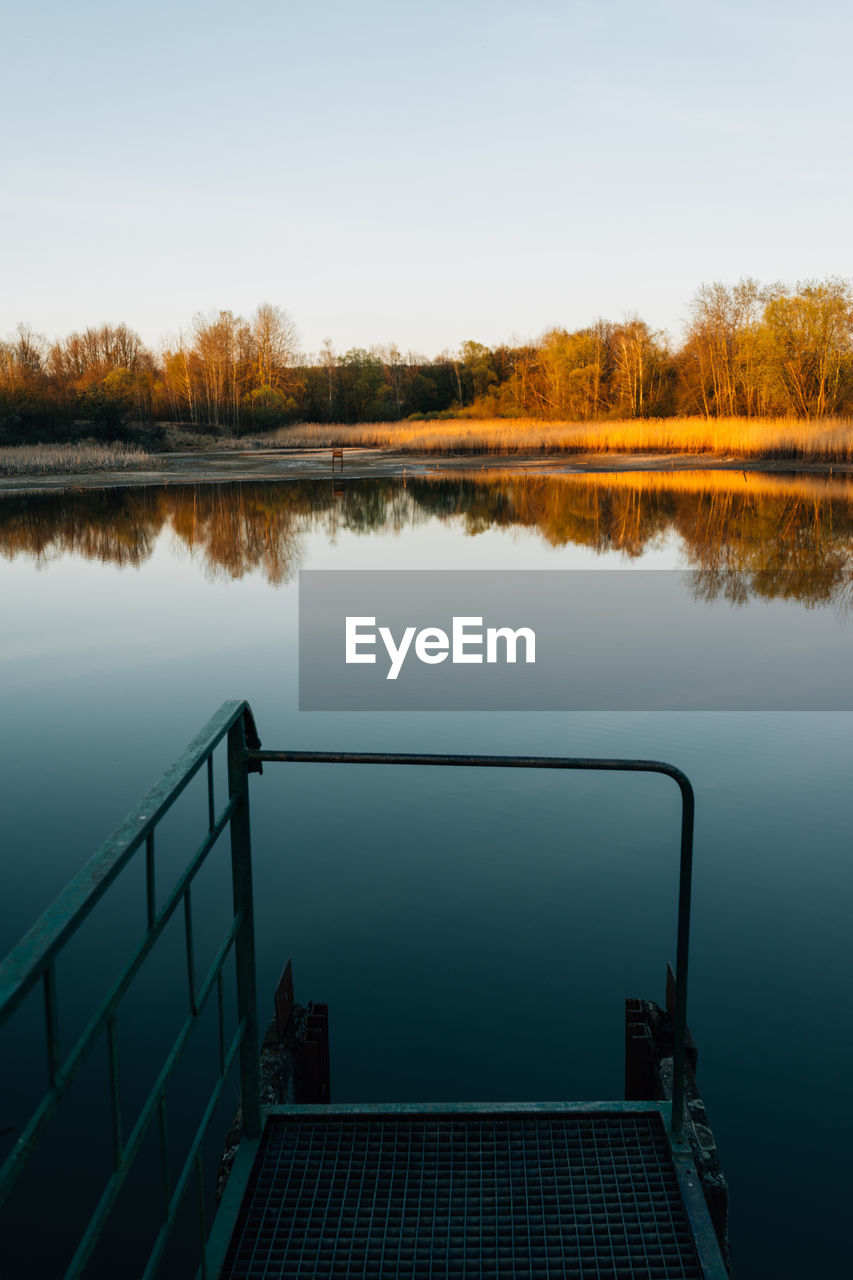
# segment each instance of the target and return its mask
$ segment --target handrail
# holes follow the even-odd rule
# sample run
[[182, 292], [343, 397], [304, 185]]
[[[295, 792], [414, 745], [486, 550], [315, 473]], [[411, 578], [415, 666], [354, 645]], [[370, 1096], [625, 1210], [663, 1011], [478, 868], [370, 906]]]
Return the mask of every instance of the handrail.
[[246, 701], [227, 701], [223, 705], [95, 853], [89, 859], [0, 964], [0, 1026], [27, 996], [49, 963], [94, 907], [141, 844], [180, 795], [237, 719], [242, 716], [247, 724], [246, 738], [259, 744], [250, 707]]
[[[149, 1127], [156, 1118], [159, 1126], [165, 1196], [162, 1223], [144, 1270], [144, 1280], [156, 1274], [182, 1198], [193, 1175], [198, 1179], [200, 1211], [204, 1233], [204, 1198], [201, 1147], [230, 1069], [239, 1054], [243, 1134], [254, 1139], [262, 1132], [248, 777], [266, 762], [556, 769], [656, 773], [673, 778], [680, 790], [682, 803], [671, 1126], [676, 1134], [683, 1126], [686, 1077], [686, 1007], [694, 813], [694, 795], [684, 772], [661, 761], [559, 757], [262, 750], [248, 702], [225, 703], [0, 964], [0, 1029], [39, 983], [43, 986], [45, 1038], [50, 1084], [0, 1170], [0, 1205], [5, 1199], [92, 1047], [104, 1036], [109, 1056], [114, 1168], [64, 1275], [67, 1280], [81, 1276]], [[183, 904], [189, 1011], [127, 1137], [122, 1131], [116, 1021], [122, 998], [176, 911]], [[56, 969], [65, 945], [142, 847], [145, 851], [146, 926], [141, 942], [94, 1012], [73, 1048], [63, 1057], [60, 1048]], [[215, 991], [219, 1022], [219, 1073], [174, 1186], [169, 1185], [165, 1090], [199, 1016]], [[233, 915], [209, 971], [199, 985], [195, 976], [191, 900], [192, 883], [226, 826], [230, 832]], [[187, 862], [167, 899], [157, 908], [155, 835], [158, 824], [204, 765], [207, 769], [207, 832]], [[237, 1029], [226, 1045], [222, 973], [230, 953], [234, 953], [237, 990]], [[227, 752], [228, 800], [216, 814], [212, 753], [225, 740]], [[203, 1251], [201, 1273], [205, 1277], [207, 1260]]]
[[693, 788], [687, 776], [677, 767], [662, 761], [572, 757], [424, 754], [264, 750], [251, 746], [247, 752], [248, 760], [257, 765], [264, 763], [309, 763], [521, 768], [657, 773], [672, 778], [679, 787], [682, 802], [677, 933], [675, 1009], [673, 1021], [673, 1066], [672, 1131], [677, 1134], [683, 1126], [686, 1078], [687, 987], [694, 817], [695, 804]]
[[[156, 1272], [190, 1176], [197, 1175], [203, 1217], [203, 1175], [199, 1150], [233, 1062], [240, 1057], [243, 1130], [249, 1137], [260, 1134], [259, 1058], [248, 790], [248, 773], [262, 767], [248, 760], [247, 748], [260, 746], [250, 707], [244, 700], [225, 703], [0, 964], [0, 1029], [40, 982], [43, 986], [49, 1085], [0, 1169], [0, 1205], [5, 1200], [91, 1049], [104, 1037], [108, 1049], [113, 1139], [113, 1170], [64, 1274], [67, 1280], [81, 1275], [151, 1123], [158, 1118], [165, 1193], [163, 1221], [144, 1273], [147, 1278]], [[123, 1133], [116, 1021], [122, 998], [175, 912], [183, 904], [189, 1010], [128, 1136]], [[56, 967], [65, 945], [143, 846], [145, 850], [146, 927], [141, 941], [65, 1057], [60, 1051]], [[215, 991], [219, 1023], [219, 1073], [174, 1186], [170, 1186], [166, 1120], [166, 1088], [201, 1013]], [[207, 975], [196, 985], [191, 904], [192, 883], [226, 827], [230, 833], [233, 901], [233, 916]], [[157, 908], [155, 835], [158, 824], [203, 766], [207, 767], [207, 831], [163, 904]], [[222, 971], [232, 950], [235, 958], [237, 994], [237, 1030], [226, 1045]], [[227, 738], [228, 800], [217, 816], [214, 793], [213, 751]]]

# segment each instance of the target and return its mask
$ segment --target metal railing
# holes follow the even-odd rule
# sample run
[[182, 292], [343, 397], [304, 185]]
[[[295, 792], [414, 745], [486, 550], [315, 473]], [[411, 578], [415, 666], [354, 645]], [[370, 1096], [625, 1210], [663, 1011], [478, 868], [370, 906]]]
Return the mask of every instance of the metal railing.
[[[113, 1139], [113, 1170], [63, 1277], [68, 1280], [81, 1276], [146, 1134], [155, 1118], [159, 1128], [164, 1196], [162, 1221], [143, 1273], [143, 1280], [156, 1275], [184, 1193], [194, 1175], [198, 1179], [202, 1240], [206, 1234], [201, 1147], [230, 1069], [239, 1053], [243, 1136], [256, 1140], [262, 1128], [259, 1081], [259, 1041], [256, 990], [248, 773], [262, 771], [263, 762], [546, 769], [657, 773], [670, 777], [679, 786], [682, 802], [674, 1028], [672, 1130], [678, 1135], [683, 1123], [686, 1076], [686, 1008], [694, 810], [693, 790], [687, 777], [674, 766], [659, 761], [555, 757], [262, 750], [247, 702], [226, 702], [172, 766], [75, 877], [0, 965], [0, 1028], [40, 984], [44, 995], [44, 1024], [49, 1086], [0, 1169], [0, 1205], [5, 1199], [93, 1046], [105, 1038], [108, 1052]], [[116, 1019], [120, 1001], [174, 914], [183, 905], [189, 1011], [130, 1132], [123, 1133]], [[144, 850], [147, 912], [145, 935], [70, 1051], [63, 1056], [60, 1045], [56, 965], [66, 944], [131, 861]], [[195, 1024], [215, 991], [218, 1010], [220, 1071], [177, 1178], [170, 1183], [167, 1136], [166, 1089]], [[192, 883], [225, 828], [230, 831], [233, 916], [208, 973], [200, 984], [196, 982], [191, 899]], [[208, 829], [163, 905], [156, 908], [156, 828], [192, 779], [206, 766]], [[236, 974], [237, 1029], [226, 1045], [222, 971], [233, 948]], [[212, 753], [227, 735], [228, 800], [218, 815], [215, 809]], [[201, 1277], [207, 1276], [206, 1251], [202, 1245]]]
[[259, 744], [246, 752], [251, 764], [260, 765], [265, 762], [437, 766], [494, 768], [550, 769], [615, 772], [655, 773], [669, 777], [678, 785], [682, 801], [677, 932], [675, 1005], [673, 1019], [673, 1068], [672, 1129], [677, 1135], [683, 1126], [686, 1076], [687, 989], [695, 796], [690, 781], [681, 770], [665, 762], [646, 760], [562, 757], [382, 753], [261, 750]]
[[[205, 1232], [204, 1191], [201, 1146], [231, 1067], [240, 1054], [243, 1132], [250, 1137], [260, 1134], [261, 1123], [248, 782], [248, 772], [261, 766], [247, 761], [247, 746], [259, 745], [250, 710], [246, 702], [226, 702], [179, 758], [79, 872], [0, 965], [0, 1029], [36, 987], [43, 987], [45, 1039], [49, 1086], [0, 1169], [0, 1205], [5, 1200], [41, 1136], [95, 1045], [107, 1040], [114, 1168], [63, 1276], [70, 1280], [83, 1272], [149, 1128], [156, 1119], [159, 1130], [164, 1199], [162, 1222], [143, 1272], [145, 1280], [156, 1274], [185, 1192], [194, 1175], [198, 1180], [202, 1236]], [[123, 1131], [117, 1025], [120, 1002], [173, 915], [183, 905], [189, 1010], [129, 1134]], [[64, 947], [131, 861], [145, 852], [146, 924], [143, 938], [71, 1049], [64, 1055], [60, 1043], [56, 968]], [[171, 1182], [167, 1126], [166, 1089], [201, 1013], [215, 992], [218, 1011], [219, 1073], [177, 1178]], [[196, 981], [191, 901], [193, 882], [225, 828], [230, 829], [233, 916], [209, 970], [201, 983]], [[156, 828], [194, 777], [206, 766], [208, 830], [163, 905], [156, 907]], [[236, 971], [237, 1028], [226, 1044], [223, 969], [233, 948]], [[215, 806], [213, 752], [227, 734], [228, 801], [217, 815]]]

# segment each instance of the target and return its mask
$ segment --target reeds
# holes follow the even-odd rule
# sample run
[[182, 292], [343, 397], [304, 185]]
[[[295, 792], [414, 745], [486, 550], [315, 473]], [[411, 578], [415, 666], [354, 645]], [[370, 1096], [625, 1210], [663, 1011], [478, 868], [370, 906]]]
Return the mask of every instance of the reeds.
[[139, 446], [115, 443], [110, 444], [86, 441], [72, 444], [41, 444], [0, 447], [0, 476], [65, 474], [77, 474], [94, 471], [117, 470], [135, 470], [151, 464], [151, 456]]
[[672, 418], [614, 421], [562, 422], [522, 419], [461, 419], [425, 422], [369, 423], [349, 426], [340, 424], [307, 424], [284, 428], [256, 440], [257, 444], [296, 447], [376, 447], [407, 453], [430, 454], [641, 453], [660, 454], [708, 454], [724, 458], [853, 461], [853, 419], [825, 419], [818, 420], [676, 417]]

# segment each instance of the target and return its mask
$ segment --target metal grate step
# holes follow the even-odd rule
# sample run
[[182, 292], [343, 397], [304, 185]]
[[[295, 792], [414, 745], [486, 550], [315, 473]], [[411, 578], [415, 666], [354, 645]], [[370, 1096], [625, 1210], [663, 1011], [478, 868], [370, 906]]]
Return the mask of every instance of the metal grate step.
[[703, 1277], [660, 1113], [651, 1111], [639, 1114], [436, 1115], [293, 1117], [273, 1115], [268, 1120], [221, 1274], [228, 1280], [282, 1277], [489, 1277], [670, 1280]]

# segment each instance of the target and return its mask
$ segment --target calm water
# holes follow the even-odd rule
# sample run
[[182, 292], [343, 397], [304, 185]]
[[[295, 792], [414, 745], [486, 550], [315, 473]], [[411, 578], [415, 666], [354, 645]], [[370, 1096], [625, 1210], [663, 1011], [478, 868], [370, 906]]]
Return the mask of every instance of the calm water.
[[[692, 568], [720, 594], [720, 607], [748, 612], [784, 598], [806, 619], [805, 643], [831, 631], [852, 640], [853, 485], [726, 475], [465, 479], [188, 487], [0, 499], [3, 856], [0, 886], [0, 942], [6, 950], [225, 698], [249, 698], [265, 746], [642, 756], [668, 759], [689, 773], [697, 794], [690, 1023], [700, 1050], [699, 1077], [731, 1188], [732, 1243], [738, 1277], [841, 1275], [846, 1259], [851, 1119], [846, 1087], [853, 1065], [850, 932], [853, 715], [846, 713], [299, 713], [296, 706], [297, 569]], [[272, 766], [252, 784], [260, 996], [267, 1003], [286, 956], [293, 956], [297, 998], [330, 1002], [335, 1100], [619, 1098], [623, 1085], [623, 997], [663, 998], [664, 963], [673, 957], [679, 794], [667, 779], [407, 770], [378, 771]], [[64, 1249], [62, 1200], [91, 1202], [109, 1152], [102, 1062], [81, 1082], [79, 1105], [16, 1204], [16, 1223], [34, 1236], [3, 1232], [3, 1276], [52, 1276]], [[139, 991], [121, 1030], [129, 1117], [153, 1072], [156, 1047], [183, 1010], [181, 937], [176, 932]], [[101, 987], [104, 955], [117, 960], [141, 923], [141, 879], [134, 880], [99, 914], [59, 975], [68, 1038]], [[17, 1125], [43, 1070], [34, 1009], [23, 1009], [0, 1047], [6, 1073], [0, 1131]], [[176, 1084], [175, 1131], [205, 1072], [201, 1052]], [[224, 868], [213, 867], [195, 911], [215, 916], [228, 898]], [[32, 1192], [52, 1198], [58, 1230], [45, 1234], [32, 1216]], [[101, 1275], [119, 1274], [109, 1252], [137, 1240], [126, 1220], [121, 1244], [107, 1239]], [[144, 1165], [130, 1198], [152, 1198], [153, 1165]], [[174, 824], [174, 844], [191, 823], [192, 794]], [[171, 1275], [188, 1274], [179, 1235]]]

